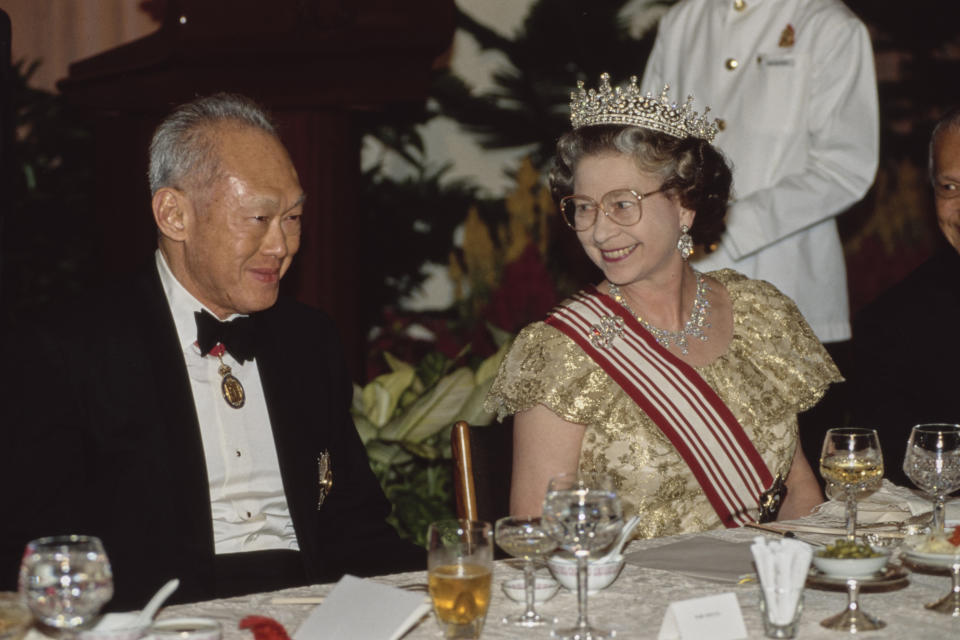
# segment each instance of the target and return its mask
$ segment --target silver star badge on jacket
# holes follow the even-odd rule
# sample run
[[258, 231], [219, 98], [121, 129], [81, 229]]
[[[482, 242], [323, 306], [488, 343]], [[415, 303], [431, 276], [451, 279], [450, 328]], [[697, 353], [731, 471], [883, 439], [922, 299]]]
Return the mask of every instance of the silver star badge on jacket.
[[328, 450], [324, 450], [318, 459], [318, 499], [317, 510], [320, 510], [326, 498], [332, 489], [333, 485], [333, 478], [330, 455]]

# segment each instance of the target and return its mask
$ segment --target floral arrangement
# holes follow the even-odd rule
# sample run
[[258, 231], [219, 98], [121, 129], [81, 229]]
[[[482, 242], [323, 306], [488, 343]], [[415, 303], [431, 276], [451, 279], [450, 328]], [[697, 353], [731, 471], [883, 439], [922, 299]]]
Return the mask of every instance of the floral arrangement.
[[428, 522], [453, 516], [450, 432], [452, 423], [464, 419], [473, 426], [490, 425], [494, 416], [483, 409], [483, 403], [510, 342], [506, 340], [495, 353], [481, 362], [475, 370], [466, 365], [457, 366], [470, 349], [466, 348], [453, 359], [434, 351], [414, 366], [383, 352], [390, 371], [378, 376], [363, 387], [355, 384], [352, 410], [354, 421], [369, 456], [371, 465], [394, 508], [390, 520], [402, 535], [424, 546]]

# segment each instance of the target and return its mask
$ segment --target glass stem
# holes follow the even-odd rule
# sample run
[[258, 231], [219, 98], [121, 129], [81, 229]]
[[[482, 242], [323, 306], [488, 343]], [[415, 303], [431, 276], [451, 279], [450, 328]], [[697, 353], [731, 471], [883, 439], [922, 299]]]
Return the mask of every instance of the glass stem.
[[577, 560], [577, 583], [578, 605], [578, 612], [577, 629], [588, 629], [587, 616], [588, 571], [588, 562], [589, 552], [585, 550], [580, 550], [575, 553]]
[[858, 580], [852, 579], [847, 580], [848, 594], [848, 604], [847, 609], [852, 614], [856, 614], [859, 609], [859, 601], [858, 603], [859, 589], [860, 585]]
[[526, 609], [523, 615], [526, 618], [535, 618], [536, 614], [534, 605], [535, 601], [535, 568], [532, 560], [526, 559], [524, 565], [525, 596], [526, 604]]
[[945, 496], [942, 494], [938, 494], [934, 500], [934, 504], [932, 526], [932, 532], [936, 534], [943, 533], [945, 525]]
[[847, 487], [846, 492], [846, 537], [848, 541], [855, 541], [856, 536], [855, 534], [856, 528], [857, 506], [856, 494], [853, 487]]

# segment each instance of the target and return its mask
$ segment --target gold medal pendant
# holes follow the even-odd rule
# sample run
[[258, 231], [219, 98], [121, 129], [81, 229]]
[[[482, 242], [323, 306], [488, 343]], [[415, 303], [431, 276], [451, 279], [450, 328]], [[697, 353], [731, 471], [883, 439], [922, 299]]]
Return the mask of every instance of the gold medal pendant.
[[222, 376], [221, 387], [222, 394], [228, 405], [236, 409], [242, 408], [245, 403], [245, 393], [241, 382], [233, 375], [230, 367], [223, 363], [221, 358], [218, 374]]

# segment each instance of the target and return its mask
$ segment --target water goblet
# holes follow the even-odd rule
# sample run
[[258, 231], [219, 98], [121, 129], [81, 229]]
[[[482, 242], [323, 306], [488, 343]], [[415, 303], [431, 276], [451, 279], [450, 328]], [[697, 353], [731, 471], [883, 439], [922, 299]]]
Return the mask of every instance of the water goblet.
[[37, 538], [26, 545], [19, 572], [19, 589], [35, 618], [43, 624], [72, 635], [74, 631], [90, 625], [100, 610], [113, 596], [112, 571], [101, 541], [97, 537], [78, 535]]
[[933, 533], [943, 533], [945, 520], [945, 499], [947, 495], [960, 488], [960, 425], [952, 424], [920, 424], [913, 427], [908, 440], [903, 469], [908, 478], [922, 491], [933, 497], [933, 519], [931, 527]]
[[612, 543], [623, 525], [621, 504], [611, 477], [600, 473], [569, 473], [556, 476], [550, 480], [544, 503], [542, 521], [545, 529], [558, 543], [560, 547], [573, 553], [577, 561], [578, 620], [573, 628], [552, 631], [552, 635], [565, 640], [595, 640], [613, 637], [614, 631], [603, 630], [591, 627], [587, 620], [588, 562], [591, 552], [600, 550]]
[[534, 601], [535, 571], [534, 560], [545, 555], [557, 547], [557, 542], [543, 529], [540, 517], [517, 517], [509, 516], [497, 520], [495, 524], [495, 541], [506, 552], [514, 557], [522, 558], [524, 562], [524, 584], [526, 608], [523, 613], [505, 617], [502, 622], [527, 627], [542, 626], [553, 621], [543, 617], [535, 611]]
[[851, 541], [855, 540], [857, 498], [864, 497], [880, 488], [883, 475], [883, 461], [877, 433], [874, 429], [852, 428], [834, 428], [828, 430], [825, 436], [820, 459], [820, 470], [823, 478], [836, 487], [843, 488], [846, 505], [846, 538]]
[[445, 638], [460, 638], [477, 639], [480, 635], [489, 606], [493, 563], [493, 551], [491, 543], [491, 528], [489, 523], [464, 520], [444, 520], [430, 524], [428, 530], [428, 587], [436, 617]]

